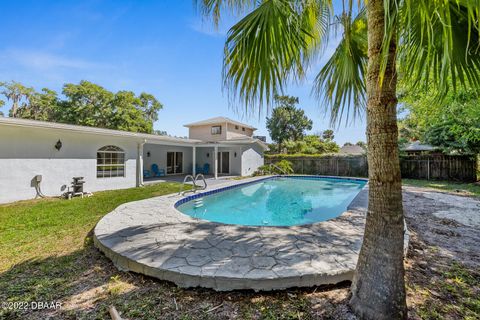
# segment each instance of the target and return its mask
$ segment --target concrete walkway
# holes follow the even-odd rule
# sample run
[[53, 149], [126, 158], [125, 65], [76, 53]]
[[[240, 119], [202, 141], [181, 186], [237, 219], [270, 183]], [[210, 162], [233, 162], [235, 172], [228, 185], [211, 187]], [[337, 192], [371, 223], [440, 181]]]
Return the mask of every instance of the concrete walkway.
[[[182, 287], [206, 287], [221, 291], [239, 289], [270, 290], [338, 283], [352, 278], [362, 241], [367, 201], [367, 190], [363, 189], [353, 201], [346, 212], [334, 219], [309, 225], [289, 227], [255, 227], [221, 224], [191, 218], [175, 209], [174, 204], [185, 196], [175, 194], [124, 204], [104, 217], [97, 225], [94, 231], [95, 245], [109, 257], [119, 269], [140, 273], [160, 279], [171, 281]], [[236, 181], [226, 180], [222, 187], [250, 182], [264, 177]], [[220, 187], [216, 185], [208, 189]]]

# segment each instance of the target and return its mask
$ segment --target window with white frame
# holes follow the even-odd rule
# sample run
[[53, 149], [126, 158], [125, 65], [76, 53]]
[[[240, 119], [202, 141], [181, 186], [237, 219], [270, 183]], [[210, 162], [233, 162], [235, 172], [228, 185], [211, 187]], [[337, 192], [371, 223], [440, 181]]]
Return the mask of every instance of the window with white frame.
[[213, 135], [217, 135], [221, 134], [221, 126], [212, 126], [211, 129], [211, 134]]
[[116, 146], [110, 145], [100, 148], [97, 152], [97, 178], [125, 177], [125, 154], [124, 150]]

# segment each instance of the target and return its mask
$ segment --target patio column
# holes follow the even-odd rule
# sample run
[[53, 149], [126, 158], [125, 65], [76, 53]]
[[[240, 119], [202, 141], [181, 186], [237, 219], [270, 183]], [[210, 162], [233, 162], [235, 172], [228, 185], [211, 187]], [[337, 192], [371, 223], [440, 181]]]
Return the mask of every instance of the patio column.
[[194, 145], [192, 148], [193, 155], [192, 153], [192, 174], [195, 178], [196, 174], [196, 148]]
[[218, 147], [219, 146], [215, 145], [214, 150], [214, 179], [217, 179], [218, 177]]
[[143, 147], [146, 142], [146, 140], [142, 140], [144, 141], [138, 143], [137, 146], [137, 182], [136, 186], [139, 187], [144, 185], [143, 182]]

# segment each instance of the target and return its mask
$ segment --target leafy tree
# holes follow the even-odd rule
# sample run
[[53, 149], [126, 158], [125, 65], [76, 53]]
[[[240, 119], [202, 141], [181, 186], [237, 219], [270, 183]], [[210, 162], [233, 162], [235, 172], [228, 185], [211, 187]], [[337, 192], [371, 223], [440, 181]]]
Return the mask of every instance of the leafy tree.
[[26, 87], [19, 83], [14, 81], [9, 82], [0, 82], [0, 88], [4, 88], [0, 93], [4, 95], [7, 99], [7, 100], [12, 102], [12, 106], [8, 114], [12, 117], [17, 117], [17, 111], [21, 106], [26, 104], [31, 95], [34, 93], [34, 89], [30, 87]]
[[56, 92], [48, 89], [44, 88], [41, 93], [33, 91], [29, 96], [28, 102], [19, 107], [16, 113], [16, 117], [37, 120], [48, 121], [52, 121], [52, 119], [56, 119], [59, 111], [59, 102], [58, 97]]
[[350, 142], [345, 142], [343, 146], [353, 146], [354, 144]]
[[158, 120], [158, 111], [162, 109], [163, 105], [152, 95], [144, 92], [140, 94], [139, 98], [141, 103], [140, 107], [147, 121], [153, 123]]
[[[6, 103], [2, 100], [0, 100], [0, 107], [1, 109], [4, 105]], [[2, 116], [3, 118], [4, 115], [2, 111], [0, 111], [0, 116]]]
[[322, 137], [324, 140], [328, 140], [332, 141], [334, 138], [334, 131], [330, 129], [328, 129], [324, 131], [323, 130]]
[[[403, 103], [402, 110], [408, 112], [407, 116], [400, 121], [399, 131], [400, 135], [399, 139], [402, 144], [413, 140], [419, 140], [441, 148], [445, 152], [472, 154], [480, 153], [480, 95], [477, 91], [461, 89], [457, 92], [450, 92], [443, 101], [438, 101], [435, 96], [432, 89], [429, 93], [411, 90], [400, 98]], [[440, 108], [431, 107], [440, 104]]]
[[29, 119], [67, 123], [87, 126], [91, 126], [128, 131], [153, 133], [153, 122], [158, 120], [158, 112], [163, 106], [152, 94], [142, 93], [137, 97], [132, 91], [121, 91], [113, 93], [98, 85], [87, 81], [82, 81], [78, 84], [65, 84], [62, 93], [65, 99], [59, 99], [56, 92], [45, 88], [41, 92], [37, 92], [18, 83], [4, 84], [5, 91], [3, 92], [12, 102], [11, 116], [19, 117]]
[[314, 154], [335, 153], [339, 151], [339, 146], [335, 142], [328, 140], [323, 140], [320, 136], [316, 135], [306, 135], [303, 139], [295, 141], [287, 141], [285, 144], [285, 148], [287, 149], [287, 153], [292, 154], [298, 153], [309, 154]]
[[168, 136], [168, 135], [167, 131], [158, 130], [154, 130], [153, 133], [154, 134], [164, 136]]
[[367, 150], [367, 144], [363, 141], [359, 141], [354, 145], [356, 145], [364, 149], [365, 150]]
[[297, 97], [285, 96], [275, 96], [275, 99], [277, 106], [273, 109], [271, 117], [266, 119], [266, 125], [272, 140], [278, 144], [278, 151], [281, 152], [284, 142], [290, 140], [295, 141], [301, 139], [305, 134], [305, 130], [312, 130], [312, 122], [305, 114], [303, 110], [295, 107], [295, 105], [299, 103], [299, 99]]
[[[335, 15], [330, 0], [284, 0], [244, 1], [201, 0], [196, 2], [204, 14], [213, 16], [213, 21], [218, 22], [223, 9], [236, 11], [251, 10], [248, 14], [230, 29], [225, 43], [223, 76], [225, 87], [232, 96], [244, 102], [249, 110], [270, 105], [274, 95], [280, 92], [292, 81], [303, 79], [310, 64], [318, 51], [326, 45], [331, 26], [340, 26], [343, 33], [337, 48], [315, 79], [314, 91], [332, 111], [332, 121], [342, 120], [342, 115], [357, 115], [366, 109], [369, 176], [369, 199], [364, 238], [351, 288], [350, 306], [360, 318], [379, 319], [403, 319], [407, 317], [403, 254], [403, 231], [404, 227], [396, 113], [397, 99], [397, 75], [402, 76], [413, 89], [431, 82], [443, 96], [451, 87], [447, 79], [453, 79], [453, 89], [459, 84], [480, 88], [480, 56], [478, 52], [480, 23], [478, 1], [460, 0], [433, 1], [427, 0], [390, 0], [344, 1], [340, 14]], [[353, 3], [366, 6], [354, 10]]]

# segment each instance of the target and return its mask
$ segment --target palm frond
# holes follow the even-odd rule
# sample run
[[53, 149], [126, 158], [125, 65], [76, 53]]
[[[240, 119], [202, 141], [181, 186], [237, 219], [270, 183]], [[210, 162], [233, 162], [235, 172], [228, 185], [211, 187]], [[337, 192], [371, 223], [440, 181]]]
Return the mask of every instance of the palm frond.
[[341, 40], [334, 53], [324, 66], [316, 77], [314, 83], [313, 92], [317, 99], [324, 102], [327, 108], [330, 108], [331, 118], [332, 124], [336, 122], [340, 123], [344, 114], [346, 115], [346, 122], [348, 122], [349, 116], [352, 111], [354, 118], [359, 116], [361, 110], [365, 107], [366, 99], [365, 76], [367, 61], [367, 28], [365, 11], [363, 8], [353, 20], [352, 20], [349, 14], [345, 13], [338, 17], [339, 22], [343, 28], [343, 35]]
[[194, 0], [194, 4], [196, 8], [198, 8], [202, 15], [207, 18], [212, 18], [215, 26], [219, 26], [218, 25], [220, 21], [221, 15], [224, 11], [229, 10], [233, 14], [242, 13], [250, 9], [254, 8], [258, 1], [256, 0]]
[[229, 96], [233, 101], [240, 100], [245, 106], [246, 110], [254, 111], [257, 107], [260, 113], [263, 105], [270, 106], [275, 94], [282, 93], [285, 86], [289, 80], [301, 80], [304, 76], [305, 70], [321, 43], [328, 33], [330, 14], [330, 1], [308, 0], [299, 1], [287, 0], [265, 0], [259, 6], [230, 29], [225, 46], [223, 76], [225, 89], [228, 90]]
[[401, 39], [399, 49], [399, 72], [408, 77], [411, 88], [420, 85], [426, 86], [433, 84], [443, 96], [452, 86], [455, 91], [458, 84], [463, 86], [480, 88], [480, 42], [479, 38], [480, 30], [479, 17], [480, 1], [474, 0], [441, 1], [419, 0], [405, 0], [400, 7], [400, 15], [399, 32]]

